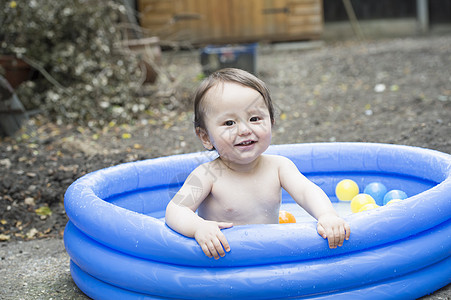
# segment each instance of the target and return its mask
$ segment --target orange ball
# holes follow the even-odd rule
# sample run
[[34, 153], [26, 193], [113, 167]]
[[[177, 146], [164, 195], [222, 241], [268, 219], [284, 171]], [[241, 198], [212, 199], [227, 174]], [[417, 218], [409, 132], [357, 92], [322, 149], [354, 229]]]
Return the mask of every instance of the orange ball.
[[296, 220], [294, 216], [290, 213], [286, 211], [280, 210], [279, 213], [279, 222], [280, 224], [285, 223], [296, 223]]

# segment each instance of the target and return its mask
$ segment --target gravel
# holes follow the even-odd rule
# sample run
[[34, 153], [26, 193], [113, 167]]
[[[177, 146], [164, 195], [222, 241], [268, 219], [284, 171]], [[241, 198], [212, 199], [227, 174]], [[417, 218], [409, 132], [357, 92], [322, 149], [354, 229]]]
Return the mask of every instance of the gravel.
[[[295, 43], [260, 46], [258, 60], [258, 75], [270, 86], [277, 112], [277, 119], [273, 134], [273, 144], [340, 141], [393, 143], [424, 147], [451, 154], [451, 35], [357, 42], [323, 43]], [[166, 100], [146, 116], [127, 126], [106, 127], [99, 131], [91, 128], [80, 129], [75, 126], [47, 123], [38, 117], [31, 119], [24, 132], [36, 131], [35, 140], [5, 139], [0, 141], [0, 209], [4, 212], [0, 226], [4, 241], [0, 243], [0, 299], [87, 299], [74, 284], [69, 273], [69, 260], [62, 241], [62, 228], [67, 221], [61, 197], [70, 182], [90, 171], [123, 162], [201, 150], [201, 146], [193, 134], [191, 104], [187, 95], [198, 83], [201, 67], [192, 61], [198, 61], [198, 51], [163, 52], [165, 72], [160, 79], [159, 88]], [[434, 300], [451, 298], [451, 284], [425, 298]], [[35, 210], [47, 204], [53, 213], [47, 216], [36, 215]], [[32, 191], [39, 191], [40, 197], [34, 197]]]

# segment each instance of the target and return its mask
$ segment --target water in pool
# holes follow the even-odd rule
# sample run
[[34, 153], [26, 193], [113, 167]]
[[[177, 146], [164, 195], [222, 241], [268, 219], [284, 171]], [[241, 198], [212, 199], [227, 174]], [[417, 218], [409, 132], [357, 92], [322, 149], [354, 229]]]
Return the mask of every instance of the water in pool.
[[[296, 223], [311, 221], [316, 220], [310, 215], [296, 203], [283, 203], [281, 206], [281, 210], [284, 210], [290, 212], [296, 219]], [[340, 216], [341, 217], [345, 217], [351, 214], [352, 214], [352, 212], [350, 206], [350, 202], [345, 202], [339, 201], [341, 202], [333, 202], [332, 204], [334, 208]]]

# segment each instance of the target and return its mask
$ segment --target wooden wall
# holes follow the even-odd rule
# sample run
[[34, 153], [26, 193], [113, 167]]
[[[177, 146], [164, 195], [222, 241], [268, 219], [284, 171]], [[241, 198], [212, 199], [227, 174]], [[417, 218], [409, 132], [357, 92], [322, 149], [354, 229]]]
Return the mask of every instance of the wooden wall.
[[281, 41], [315, 39], [319, 38], [323, 29], [323, 13], [322, 0], [138, 0], [138, 9], [141, 15], [140, 20], [141, 26], [148, 30], [148, 34], [157, 36], [163, 41], [188, 41], [194, 44], [244, 42], [265, 41]]

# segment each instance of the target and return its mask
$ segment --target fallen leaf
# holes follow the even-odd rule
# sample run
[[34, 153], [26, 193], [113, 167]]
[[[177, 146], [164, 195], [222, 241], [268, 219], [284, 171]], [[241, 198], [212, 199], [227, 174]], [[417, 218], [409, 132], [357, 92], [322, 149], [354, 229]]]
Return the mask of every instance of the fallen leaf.
[[38, 233], [38, 230], [35, 228], [33, 228], [29, 230], [26, 235], [27, 238], [30, 239], [34, 238]]
[[122, 139], [130, 139], [131, 138], [131, 134], [129, 133], [123, 133], [122, 135]]
[[339, 85], [339, 88], [344, 92], [345, 92], [349, 89], [348, 88], [347, 84], [342, 83], [342, 84]]
[[58, 171], [59, 170], [66, 172], [74, 172], [74, 173], [78, 170], [79, 166], [77, 165], [70, 165], [64, 166], [62, 165], [58, 167]]
[[399, 86], [395, 84], [396, 85], [391, 85], [390, 87], [390, 91], [391, 91], [395, 92], [399, 90]]
[[10, 239], [10, 235], [0, 234], [0, 241], [9, 241]]
[[10, 159], [6, 158], [5, 159], [1, 159], [0, 161], [0, 165], [4, 166], [7, 170], [8, 169], [11, 167], [11, 163]]
[[41, 207], [35, 210], [36, 214], [42, 216], [48, 216], [52, 214], [52, 213], [51, 209], [47, 206], [41, 206]]

